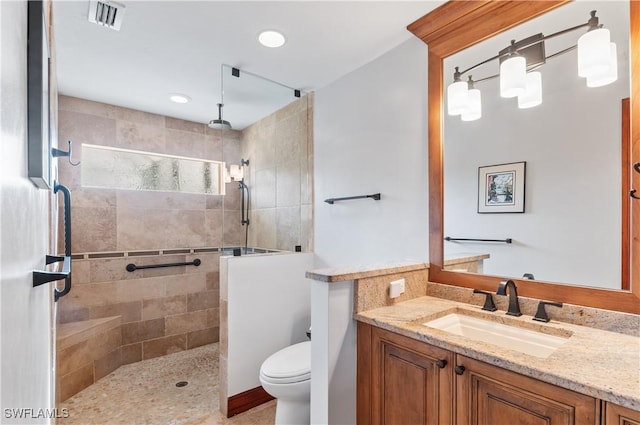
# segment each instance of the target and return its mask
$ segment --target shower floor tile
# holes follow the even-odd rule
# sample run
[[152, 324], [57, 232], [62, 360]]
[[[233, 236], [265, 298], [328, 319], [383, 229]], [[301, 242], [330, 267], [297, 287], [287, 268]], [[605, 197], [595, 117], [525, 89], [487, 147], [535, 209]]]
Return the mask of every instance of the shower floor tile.
[[[266, 425], [274, 423], [275, 413], [275, 400], [229, 419], [220, 414], [218, 398], [218, 342], [209, 345], [123, 366], [84, 390], [62, 403], [57, 407], [67, 409], [70, 417], [58, 419], [57, 425], [117, 424], [216, 425], [236, 424], [249, 425]], [[181, 387], [175, 386], [180, 381], [186, 381], [188, 385]]]

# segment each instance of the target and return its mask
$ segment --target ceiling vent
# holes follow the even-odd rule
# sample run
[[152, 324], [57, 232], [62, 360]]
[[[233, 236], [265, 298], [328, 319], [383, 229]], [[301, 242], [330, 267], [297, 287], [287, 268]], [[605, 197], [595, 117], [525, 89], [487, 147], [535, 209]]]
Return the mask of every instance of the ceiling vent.
[[89, 5], [89, 10], [88, 19], [89, 21], [114, 30], [119, 31], [121, 26], [123, 17], [125, 10], [125, 5], [112, 1], [108, 1], [90, 0]]

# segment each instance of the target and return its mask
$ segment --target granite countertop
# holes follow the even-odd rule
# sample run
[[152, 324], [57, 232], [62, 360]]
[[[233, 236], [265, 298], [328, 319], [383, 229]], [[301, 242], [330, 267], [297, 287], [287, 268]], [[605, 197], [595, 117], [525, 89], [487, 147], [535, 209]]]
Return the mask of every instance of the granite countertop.
[[428, 269], [429, 263], [403, 262], [395, 262], [393, 263], [387, 263], [373, 264], [361, 266], [337, 267], [311, 270], [306, 272], [306, 277], [320, 282], [333, 283], [379, 276], [389, 274], [409, 272], [417, 270]]
[[[393, 305], [365, 311], [355, 315], [356, 320], [366, 323], [418, 340], [546, 382], [635, 410], [640, 411], [640, 337], [555, 321], [544, 323], [532, 321], [531, 316], [514, 317], [505, 315], [505, 311], [487, 312], [473, 305], [428, 296], [424, 296]], [[463, 311], [468, 315], [489, 318], [505, 323], [560, 336], [569, 336], [566, 342], [546, 358], [537, 357], [487, 343], [477, 341], [423, 325], [423, 323], [456, 311]]]

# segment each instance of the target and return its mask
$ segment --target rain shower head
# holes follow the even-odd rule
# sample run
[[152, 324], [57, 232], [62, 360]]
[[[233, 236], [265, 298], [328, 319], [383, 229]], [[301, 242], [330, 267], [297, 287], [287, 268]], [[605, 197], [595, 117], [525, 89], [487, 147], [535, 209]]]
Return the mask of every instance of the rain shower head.
[[222, 130], [228, 130], [232, 128], [230, 122], [222, 119], [222, 110], [223, 104], [221, 103], [217, 103], [218, 109], [218, 118], [212, 120], [208, 123], [208, 127], [213, 129]]

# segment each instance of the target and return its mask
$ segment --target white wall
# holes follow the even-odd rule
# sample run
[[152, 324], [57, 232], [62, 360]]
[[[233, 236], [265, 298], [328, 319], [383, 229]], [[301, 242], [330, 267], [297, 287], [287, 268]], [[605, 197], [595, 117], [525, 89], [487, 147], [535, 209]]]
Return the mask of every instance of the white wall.
[[311, 389], [311, 424], [317, 425], [330, 424], [356, 424], [356, 372], [357, 368], [356, 355], [356, 325], [353, 319], [353, 300], [354, 294], [353, 281], [348, 281], [328, 284], [324, 282], [313, 281], [311, 285], [313, 336], [311, 343], [312, 352], [311, 367], [312, 372]]
[[[1, 46], [0, 75], [1, 79], [0, 92], [0, 147], [0, 301], [1, 307], [0, 332], [0, 375], [1, 379], [0, 406], [0, 423], [51, 423], [49, 419], [39, 415], [41, 409], [53, 409], [51, 305], [51, 284], [32, 289], [32, 269], [43, 269], [48, 247], [49, 191], [36, 189], [26, 177], [26, 115], [27, 111], [26, 96], [27, 2], [13, 2], [1, 1], [0, 6], [0, 40]], [[24, 418], [18, 419], [8, 409], [33, 409], [22, 411]]]
[[[428, 200], [426, 107], [427, 53], [426, 46], [418, 39], [412, 38], [379, 58], [318, 91], [315, 98], [314, 127], [314, 164], [315, 194], [314, 207], [315, 249], [320, 267], [407, 260], [428, 261]], [[342, 202], [330, 205], [322, 201], [327, 198], [378, 193], [382, 193], [380, 202], [368, 199]]]
[[[428, 194], [426, 106], [427, 58], [426, 46], [418, 39], [411, 39], [370, 63], [318, 91], [315, 98], [314, 126], [314, 225], [316, 262], [318, 267], [332, 267], [406, 260], [428, 261]], [[312, 341], [312, 377], [311, 424], [341, 424], [356, 423], [356, 334], [353, 313], [353, 281], [337, 283], [312, 282], [312, 320], [315, 331]], [[329, 204], [322, 201], [327, 198], [370, 194], [381, 192], [382, 199], [378, 202], [368, 199]]]
[[259, 373], [262, 362], [273, 353], [289, 345], [307, 340], [306, 334], [311, 322], [310, 283], [305, 277], [305, 272], [313, 268], [314, 255], [310, 253], [290, 253], [292, 254], [252, 255], [237, 257], [221, 257], [221, 298], [228, 300], [227, 330], [228, 334], [227, 371], [227, 395], [232, 396], [260, 386]]
[[[613, 41], [617, 41], [619, 77], [615, 83], [601, 88], [587, 88], [585, 79], [577, 77], [577, 59], [574, 51], [550, 60], [541, 69], [543, 88], [543, 104], [530, 109], [518, 109], [517, 100], [499, 98], [499, 79], [477, 83], [483, 97], [483, 117], [475, 122], [463, 122], [457, 117], [445, 116], [444, 182], [445, 203], [444, 220], [445, 236], [467, 238], [514, 239], [514, 244], [479, 244], [445, 242], [445, 253], [470, 252], [489, 253], [492, 257], [484, 262], [484, 273], [520, 277], [526, 272], [533, 273], [536, 279], [615, 288], [620, 286], [621, 172], [621, 99], [629, 96], [628, 7], [627, 2], [608, 2], [604, 5], [584, 4], [576, 2], [557, 10], [565, 15], [564, 24], [550, 25], [555, 31], [589, 16], [590, 9], [597, 9], [602, 23], [610, 29]], [[478, 167], [526, 160], [525, 214], [477, 214], [478, 190]], [[474, 64], [471, 50], [482, 50], [487, 56], [493, 55], [480, 44], [445, 61], [445, 69], [466, 68]], [[504, 42], [537, 32], [542, 24], [534, 22], [513, 30], [518, 35], [499, 35]], [[478, 79], [498, 71], [497, 61], [471, 72]], [[563, 48], [575, 42], [581, 31], [569, 34]], [[561, 46], [547, 46], [547, 55], [560, 50]], [[611, 25], [626, 18], [627, 25]], [[447, 85], [451, 77], [446, 73]]]

